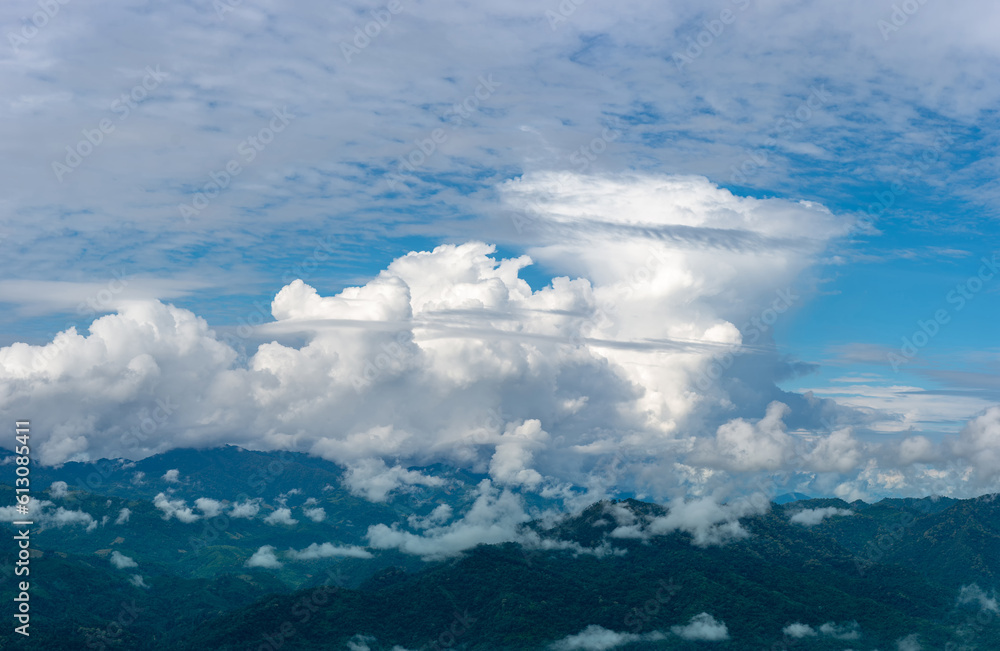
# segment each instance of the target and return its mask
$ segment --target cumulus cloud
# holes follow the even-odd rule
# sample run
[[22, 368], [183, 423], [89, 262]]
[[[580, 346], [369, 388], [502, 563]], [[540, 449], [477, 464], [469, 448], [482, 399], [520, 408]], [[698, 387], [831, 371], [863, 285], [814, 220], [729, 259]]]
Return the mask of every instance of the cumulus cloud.
[[694, 616], [686, 625], [671, 626], [671, 632], [685, 640], [698, 641], [724, 641], [730, 638], [727, 627], [723, 622], [717, 620], [708, 613], [704, 612]]
[[165, 482], [172, 483], [178, 483], [180, 482], [178, 469], [171, 469], [166, 471], [162, 478]]
[[264, 522], [274, 525], [293, 525], [300, 522], [292, 517], [290, 508], [278, 508], [266, 517], [264, 518]]
[[720, 545], [750, 535], [739, 522], [741, 518], [766, 512], [769, 507], [769, 502], [758, 494], [748, 498], [741, 498], [729, 503], [722, 503], [711, 497], [704, 497], [691, 500], [675, 500], [670, 505], [667, 515], [653, 517], [647, 521], [621, 525], [612, 530], [610, 536], [614, 538], [648, 538], [652, 536], [665, 535], [680, 531], [690, 534], [695, 545], [702, 546]]
[[796, 639], [800, 639], [808, 637], [816, 637], [818, 634], [811, 626], [798, 622], [787, 625], [783, 630], [783, 634]]
[[123, 507], [119, 512], [115, 522], [116, 526], [117, 525], [128, 523], [131, 515], [131, 511], [128, 507]]
[[919, 643], [919, 634], [911, 634], [897, 641], [897, 651], [923, 651], [923, 646]]
[[263, 545], [245, 562], [245, 567], [258, 567], [268, 569], [279, 569], [283, 564], [277, 558], [275, 554], [275, 548], [270, 545]]
[[49, 493], [53, 498], [58, 499], [64, 497], [68, 494], [68, 484], [63, 481], [56, 481], [51, 484], [48, 490]]
[[138, 574], [134, 574], [129, 578], [129, 583], [135, 587], [139, 588], [148, 589], [150, 586], [146, 584], [142, 576]]
[[258, 498], [253, 498], [246, 501], [233, 504], [229, 513], [229, 517], [236, 518], [253, 519], [259, 512], [262, 499]]
[[314, 522], [318, 523], [324, 521], [327, 516], [326, 511], [320, 507], [316, 507], [312, 508], [308, 508], [303, 510], [305, 516]]
[[849, 516], [854, 515], [854, 512], [848, 509], [842, 509], [834, 507], [823, 507], [825, 508], [808, 509], [804, 509], [792, 515], [789, 520], [791, 523], [798, 524], [808, 527], [817, 525], [825, 519], [836, 516]]
[[223, 505], [221, 501], [209, 498], [202, 497], [195, 499], [195, 507], [202, 511], [204, 518], [212, 518], [222, 513]]
[[[44, 464], [107, 456], [139, 458], [174, 447], [234, 443], [259, 449], [294, 449], [345, 464], [344, 486], [368, 500], [386, 502], [395, 491], [444, 483], [410, 468], [443, 461], [490, 474], [495, 484], [533, 491], [566, 485], [627, 488], [656, 499], [713, 494], [721, 485], [736, 488], [757, 473], [799, 469], [818, 483], [815, 473], [853, 474], [871, 450], [837, 419], [865, 422], [866, 413], [779, 389], [776, 383], [790, 371], [759, 324], [809, 298], [796, 284], [830, 244], [851, 231], [854, 221], [814, 203], [738, 196], [702, 177], [631, 174], [613, 175], [538, 172], [507, 181], [497, 189], [504, 208], [530, 217], [538, 228], [524, 255], [503, 258], [490, 243], [474, 241], [404, 254], [364, 283], [327, 297], [302, 280], [289, 280], [270, 302], [272, 321], [252, 330], [264, 342], [240, 364], [238, 351], [194, 313], [154, 300], [125, 300], [83, 332], [68, 328], [42, 347], [19, 343], [0, 349], [0, 388], [14, 403], [41, 415], [38, 451]], [[985, 414], [945, 450], [976, 465], [979, 479], [992, 477], [996, 409]], [[883, 465], [925, 460], [927, 447], [913, 435], [878, 458]], [[521, 275], [536, 261], [559, 274], [536, 290]], [[881, 490], [905, 486], [885, 467]], [[612, 454], [620, 460], [612, 477], [602, 470]], [[180, 482], [173, 468], [162, 480]], [[190, 518], [182, 505], [170, 513]], [[828, 414], [838, 427], [822, 425]], [[86, 415], [73, 407], [86, 401]]]
[[161, 492], [154, 497], [153, 503], [156, 508], [163, 512], [163, 519], [168, 520], [175, 516], [181, 523], [191, 523], [199, 520], [201, 516], [195, 514], [191, 508], [187, 506], [186, 501], [181, 499], [170, 499], [165, 493]]
[[124, 555], [117, 551], [113, 551], [110, 556], [110, 563], [116, 568], [120, 569], [138, 567], [138, 563], [135, 562], [134, 559]]
[[533, 450], [543, 447], [550, 437], [542, 430], [540, 420], [533, 419], [520, 424], [508, 424], [507, 429], [497, 444], [489, 466], [489, 473], [497, 483], [518, 486], [522, 486], [527, 489], [535, 489], [541, 482], [543, 477], [529, 466], [533, 458]]
[[[60, 507], [53, 508], [54, 504], [47, 500], [32, 500], [29, 504], [32, 520], [41, 527], [60, 527], [83, 526], [87, 532], [93, 532], [99, 525], [98, 521], [91, 515], [81, 510], [71, 510]], [[25, 516], [17, 512], [16, 505], [0, 507], [0, 522], [11, 522], [24, 520]]]
[[978, 605], [982, 611], [988, 611], [996, 614], [1000, 614], [1000, 607], [995, 590], [991, 597], [976, 584], [961, 586], [958, 601], [959, 604], [965, 604], [974, 603]]
[[1000, 473], [1000, 405], [989, 408], [970, 421], [951, 444], [952, 451], [971, 465], [983, 486], [996, 486]]
[[295, 560], [312, 560], [326, 558], [342, 557], [353, 558], [360, 558], [364, 559], [373, 558], [373, 555], [362, 547], [352, 546], [338, 546], [331, 543], [323, 543], [321, 544], [313, 543], [304, 549], [298, 551], [291, 549], [287, 552], [288, 557]]
[[568, 636], [551, 644], [549, 648], [553, 651], [607, 651], [630, 643], [642, 641], [658, 641], [667, 638], [664, 634], [657, 631], [641, 634], [613, 631], [597, 625], [589, 625], [579, 633]]
[[444, 485], [444, 480], [436, 477], [426, 476], [417, 471], [408, 470], [398, 465], [390, 468], [380, 459], [369, 458], [361, 460], [350, 466], [344, 477], [344, 483], [353, 494], [361, 496], [373, 502], [382, 502], [387, 501], [389, 494], [402, 486], [412, 485], [439, 486]]
[[857, 640], [861, 637], [860, 628], [857, 622], [851, 622], [839, 625], [833, 622], [829, 622], [822, 624], [819, 628], [819, 634], [841, 640]]
[[857, 622], [851, 622], [843, 624], [838, 624], [834, 622], [827, 622], [821, 625], [817, 628], [799, 622], [787, 626], [783, 629], [783, 633], [792, 638], [798, 639], [822, 636], [840, 640], [848, 641], [860, 639], [860, 627]]
[[398, 525], [389, 526], [380, 524], [369, 527], [367, 537], [370, 547], [377, 549], [398, 549], [405, 553], [417, 555], [429, 560], [447, 557], [471, 548], [479, 544], [493, 544], [518, 540], [521, 536], [520, 527], [531, 519], [524, 509], [522, 498], [508, 489], [498, 489], [488, 480], [483, 480], [477, 488], [478, 496], [467, 512], [459, 519], [447, 525], [427, 527], [421, 535], [401, 530]]

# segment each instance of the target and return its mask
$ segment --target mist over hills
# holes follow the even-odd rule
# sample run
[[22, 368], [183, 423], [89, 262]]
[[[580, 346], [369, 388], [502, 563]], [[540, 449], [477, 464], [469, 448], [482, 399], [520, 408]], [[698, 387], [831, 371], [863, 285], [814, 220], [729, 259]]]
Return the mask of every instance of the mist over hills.
[[[512, 491], [480, 475], [440, 465], [358, 477], [329, 462], [302, 454], [250, 451], [228, 446], [209, 450], [175, 450], [135, 462], [105, 460], [34, 469], [32, 586], [36, 623], [31, 644], [53, 649], [107, 648], [134, 649], [423, 649], [452, 647], [473, 649], [752, 648], [872, 649], [996, 648], [1000, 641], [996, 588], [1000, 582], [1000, 503], [993, 494], [965, 500], [940, 497], [885, 499], [873, 504], [822, 498], [775, 502], [690, 500], [663, 505], [632, 499], [606, 499], [575, 509], [562, 499]], [[14, 558], [7, 549], [0, 572], [12, 587]], [[0, 636], [11, 648], [29, 648], [5, 630]], [[0, 499], [13, 504], [13, 487], [2, 485]], [[17, 519], [9, 506], [0, 511], [5, 523]]]

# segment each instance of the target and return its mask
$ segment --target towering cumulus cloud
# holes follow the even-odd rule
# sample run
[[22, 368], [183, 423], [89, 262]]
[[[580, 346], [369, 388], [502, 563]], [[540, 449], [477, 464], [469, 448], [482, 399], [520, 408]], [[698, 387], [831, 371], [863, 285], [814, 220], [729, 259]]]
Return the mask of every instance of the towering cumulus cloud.
[[[235, 350], [194, 313], [155, 301], [124, 302], [116, 312], [95, 320], [88, 333], [65, 331], [44, 347], [18, 344], [0, 350], [0, 380], [5, 418], [13, 407], [37, 415], [40, 460], [49, 463], [103, 456], [141, 457], [174, 447], [234, 444], [257, 448], [302, 450], [347, 466], [360, 494], [385, 500], [398, 485], [434, 482], [405, 467], [438, 459], [488, 473], [498, 485], [557, 492], [571, 482], [596, 489], [629, 483], [650, 496], [680, 495], [742, 474], [789, 469], [831, 474], [858, 473], [863, 455], [850, 430], [819, 427], [823, 416], [849, 412], [810, 397], [782, 392], [774, 383], [799, 368], [780, 360], [770, 344], [773, 324], [808, 298], [810, 273], [830, 241], [849, 232], [852, 222], [812, 203], [738, 197], [700, 177], [589, 177], [536, 173], [508, 182], [499, 189], [506, 206], [524, 225], [526, 255], [503, 259], [489, 243], [474, 241], [404, 254], [365, 284], [327, 297], [299, 279], [280, 289], [270, 306], [274, 321], [257, 329], [268, 340], [242, 365]], [[991, 444], [992, 421], [984, 416], [948, 449], [967, 456]], [[534, 290], [518, 274], [535, 260], [558, 273], [547, 286]]]

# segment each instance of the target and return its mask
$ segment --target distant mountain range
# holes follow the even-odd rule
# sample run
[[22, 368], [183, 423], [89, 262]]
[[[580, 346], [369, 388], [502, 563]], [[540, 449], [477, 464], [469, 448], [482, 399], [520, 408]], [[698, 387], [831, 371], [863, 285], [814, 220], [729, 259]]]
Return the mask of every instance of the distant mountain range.
[[[32, 636], [13, 635], [11, 622], [0, 631], [2, 648], [65, 649], [341, 649], [360, 650], [473, 649], [813, 649], [913, 651], [917, 649], [1000, 649], [1000, 501], [989, 495], [967, 501], [943, 498], [887, 499], [871, 504], [789, 494], [775, 498], [766, 513], [703, 521], [702, 502], [679, 510], [633, 499], [600, 501], [573, 515], [554, 516], [549, 500], [492, 486], [487, 477], [440, 465], [409, 469], [373, 468], [368, 476], [351, 475], [335, 464], [302, 454], [253, 452], [231, 446], [210, 450], [176, 450], [136, 462], [108, 461], [33, 468]], [[16, 546], [0, 545], [0, 573], [7, 596], [14, 594]], [[0, 483], [0, 504], [14, 504], [14, 488]], [[0, 507], [0, 520], [17, 520], [12, 506]]]

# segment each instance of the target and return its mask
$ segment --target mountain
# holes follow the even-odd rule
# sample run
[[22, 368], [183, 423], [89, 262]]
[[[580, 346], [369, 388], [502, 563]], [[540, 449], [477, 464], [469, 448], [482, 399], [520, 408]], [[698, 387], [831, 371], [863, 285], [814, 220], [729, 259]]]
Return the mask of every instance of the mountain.
[[[481, 475], [440, 465], [417, 468], [373, 468], [368, 476], [352, 475], [333, 463], [299, 454], [255, 452], [231, 446], [210, 450], [176, 450], [136, 462], [109, 460], [33, 469], [35, 524], [32, 529], [31, 590], [32, 640], [0, 629], [2, 648], [86, 649], [371, 649], [703, 649], [807, 648], [811, 649], [1000, 648], [1000, 612], [994, 592], [1000, 582], [1000, 501], [989, 495], [966, 501], [939, 497], [882, 500], [874, 504], [803, 496], [770, 506], [766, 513], [691, 525], [697, 514], [634, 499], [599, 501], [571, 515], [555, 515], [554, 500], [496, 488]], [[0, 547], [0, 574], [9, 593], [14, 589], [15, 546]], [[13, 487], [0, 485], [0, 503], [13, 504]], [[0, 507], [0, 519], [15, 520], [14, 507]]]

